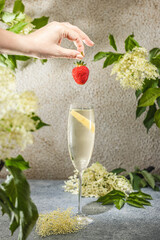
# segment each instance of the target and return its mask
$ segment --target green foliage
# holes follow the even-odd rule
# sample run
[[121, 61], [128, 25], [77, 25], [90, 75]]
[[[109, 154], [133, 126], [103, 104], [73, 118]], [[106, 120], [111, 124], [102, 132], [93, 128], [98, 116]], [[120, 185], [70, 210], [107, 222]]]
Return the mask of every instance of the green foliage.
[[114, 49], [116, 52], [117, 50], [117, 48], [115, 40], [113, 35], [109, 34], [109, 38], [110, 44]]
[[7, 30], [13, 32], [17, 34], [21, 32], [22, 29], [23, 31], [23, 28], [29, 23], [24, 22], [20, 22], [16, 24], [12, 27]]
[[132, 34], [128, 36], [125, 41], [125, 48], [126, 52], [131, 51], [132, 51], [134, 47], [140, 47], [138, 42], [134, 39], [134, 34]]
[[39, 29], [46, 25], [48, 23], [49, 17], [42, 16], [41, 18], [35, 18], [32, 22], [32, 23], [35, 27], [35, 29]]
[[39, 117], [33, 113], [32, 117], [31, 117], [35, 122], [36, 126], [36, 130], [37, 130], [45, 126], [51, 126], [48, 124], [43, 122], [40, 118], [41, 117]]
[[156, 124], [159, 129], [160, 127], [160, 109], [159, 109], [155, 112], [154, 119]]
[[147, 134], [149, 130], [155, 122], [154, 120], [154, 116], [157, 109], [155, 104], [151, 106], [150, 106], [145, 118], [143, 122], [143, 123], [147, 130]]
[[152, 197], [148, 194], [146, 194], [140, 191], [136, 192], [133, 192], [128, 195], [126, 195], [122, 192], [114, 189], [115, 190], [113, 190], [105, 195], [106, 196], [101, 197], [96, 201], [102, 203], [102, 205], [114, 204], [116, 208], [120, 210], [124, 205], [126, 203], [134, 207], [143, 208], [144, 208], [144, 205], [151, 206], [151, 203], [147, 200], [146, 199], [152, 200]]
[[112, 170], [113, 173], [119, 174], [123, 172], [125, 172], [124, 175], [130, 182], [134, 190], [140, 190], [142, 188], [150, 186], [153, 190], [159, 191], [159, 187], [157, 185], [160, 181], [160, 175], [151, 173], [154, 169], [155, 168], [151, 166], [146, 169], [144, 169], [140, 170], [139, 168], [135, 167], [135, 171], [134, 171], [127, 173], [125, 169], [121, 168], [117, 168]]
[[2, 211], [2, 215], [3, 214], [7, 213], [10, 219], [10, 229], [12, 234], [14, 233], [17, 228], [19, 228], [19, 233], [18, 240], [23, 240], [27, 239], [28, 236], [32, 230], [35, 224], [38, 217], [38, 213], [37, 209], [35, 205], [32, 201], [30, 197], [30, 188], [28, 183], [22, 171], [22, 170], [27, 169], [29, 168], [29, 164], [20, 155], [16, 158], [12, 158], [5, 161], [5, 166], [8, 170], [9, 171], [9, 175], [6, 180], [7, 181], [3, 182], [0, 186], [0, 203]]
[[114, 169], [110, 172], [117, 174], [119, 174], [126, 171], [126, 169], [122, 168], [118, 168]]
[[108, 52], [98, 52], [94, 57], [94, 61], [98, 61], [108, 56]]
[[142, 114], [142, 113], [146, 111], [146, 107], [137, 107], [136, 114], [136, 118], [140, 117]]
[[1, 13], [5, 5], [5, 0], [0, 0], [0, 13]]
[[119, 60], [120, 60], [120, 58], [124, 55], [122, 54], [121, 54], [109, 52], [107, 56], [106, 55], [106, 60], [104, 61], [103, 68], [105, 68], [110, 65], [111, 65]]
[[29, 162], [26, 162], [22, 156], [20, 155], [19, 154], [16, 158], [12, 158], [8, 159], [5, 160], [5, 166], [8, 167], [12, 167], [10, 166], [16, 167], [23, 171], [24, 170], [31, 168], [29, 166]]
[[[158, 78], [156, 79], [145, 79], [144, 81], [143, 88], [136, 91], [135, 93], [137, 101], [136, 118], [140, 117], [142, 114], [146, 112], [145, 117], [145, 118], [143, 122], [148, 134], [149, 129], [156, 123], [157, 127], [159, 127], [160, 129], [160, 115], [158, 111], [157, 107], [160, 108], [160, 79]], [[105, 68], [112, 64], [116, 63], [118, 61], [122, 58], [124, 54], [120, 53], [107, 52], [103, 52], [99, 51], [94, 57], [94, 61], [98, 61], [104, 58], [106, 58], [103, 65], [103, 68]], [[157, 67], [157, 70], [160, 74], [160, 48], [154, 48], [149, 51], [149, 61]], [[126, 38], [125, 43], [125, 50], [126, 52], [131, 51], [136, 47], [140, 47], [139, 43], [135, 40], [134, 35], [133, 33]], [[109, 37], [109, 41], [111, 46], [117, 51], [117, 47], [115, 41], [114, 36], [110, 34]]]
[[153, 105], [155, 101], [160, 95], [160, 88], [150, 88], [146, 90], [140, 99], [138, 105], [140, 107], [144, 107]]
[[22, 1], [23, 0], [15, 0], [13, 9], [13, 13], [17, 13], [22, 12], [23, 13], [25, 9], [25, 7]]
[[152, 48], [154, 49], [150, 50], [149, 54], [149, 58], [150, 62], [156, 66], [160, 74], [160, 48]]

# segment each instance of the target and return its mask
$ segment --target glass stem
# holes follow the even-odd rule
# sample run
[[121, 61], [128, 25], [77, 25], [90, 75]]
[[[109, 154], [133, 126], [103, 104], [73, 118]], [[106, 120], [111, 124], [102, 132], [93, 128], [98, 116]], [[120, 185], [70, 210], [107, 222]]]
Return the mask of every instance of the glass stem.
[[78, 214], [82, 214], [81, 206], [81, 202], [82, 188], [82, 176], [83, 172], [79, 172], [79, 188], [78, 201]]

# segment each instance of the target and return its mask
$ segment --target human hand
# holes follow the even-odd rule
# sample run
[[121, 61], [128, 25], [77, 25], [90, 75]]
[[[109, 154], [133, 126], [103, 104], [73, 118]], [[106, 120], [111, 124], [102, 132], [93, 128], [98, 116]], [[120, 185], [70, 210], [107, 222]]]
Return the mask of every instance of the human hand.
[[[88, 46], [93, 46], [94, 44], [86, 34], [81, 30], [77, 27], [68, 23], [51, 22], [44, 27], [26, 36], [25, 35], [26, 41], [26, 50], [23, 51], [27, 51], [28, 55], [29, 55], [40, 58], [51, 58], [55, 57], [64, 58], [71, 58], [82, 59], [84, 55], [84, 43]], [[77, 50], [69, 49], [64, 48], [60, 46], [61, 42], [63, 38], [67, 38], [69, 40], [74, 42], [74, 43], [77, 48]]]

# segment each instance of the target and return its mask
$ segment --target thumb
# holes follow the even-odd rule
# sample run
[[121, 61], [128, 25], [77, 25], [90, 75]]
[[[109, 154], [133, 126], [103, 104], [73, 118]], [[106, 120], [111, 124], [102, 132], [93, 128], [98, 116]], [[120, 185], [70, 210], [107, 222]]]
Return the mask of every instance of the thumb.
[[70, 49], [67, 49], [57, 45], [56, 50], [57, 48], [57, 57], [66, 58], [77, 59], [81, 59], [83, 58], [82, 54], [78, 51]]

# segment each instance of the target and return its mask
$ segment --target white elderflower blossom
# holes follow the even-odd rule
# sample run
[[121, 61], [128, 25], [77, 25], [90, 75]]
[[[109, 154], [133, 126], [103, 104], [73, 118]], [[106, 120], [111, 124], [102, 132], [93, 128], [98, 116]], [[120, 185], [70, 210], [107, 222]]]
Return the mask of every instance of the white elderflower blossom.
[[37, 110], [38, 100], [34, 93], [30, 91], [26, 91], [20, 94], [16, 92], [15, 80], [15, 76], [13, 72], [9, 69], [5, 67], [0, 67], [0, 89], [1, 93], [0, 100], [0, 159], [4, 159], [10, 156], [11, 151], [18, 147], [22, 150], [29, 144], [33, 144], [33, 137], [31, 132], [36, 130], [35, 121], [31, 118], [31, 114]]
[[148, 54], [146, 49], [141, 47], [136, 47], [131, 51], [133, 52], [128, 52], [116, 63], [114, 65], [112, 69], [111, 75], [117, 73], [117, 75], [116, 80], [120, 80], [121, 85], [125, 88], [132, 88], [136, 90], [141, 89], [142, 89], [143, 84], [145, 78], [150, 79], [156, 79], [159, 75], [157, 71], [157, 69], [153, 64], [148, 61]]
[[30, 22], [32, 22], [32, 18], [30, 16], [26, 15], [25, 16], [24, 22], [28, 23], [21, 31], [20, 33], [24, 35], [28, 35], [34, 28], [35, 26]]
[[[83, 174], [82, 179], [82, 196], [87, 197], [98, 197], [103, 196], [108, 193], [114, 189], [119, 190], [124, 192], [124, 193], [133, 191], [132, 187], [128, 180], [122, 176], [117, 176], [116, 174], [109, 172], [107, 172], [106, 168], [101, 165], [99, 162], [92, 164], [92, 166], [86, 169]], [[78, 173], [76, 170], [74, 176], [69, 176], [69, 180], [65, 181], [65, 186], [63, 186], [65, 190], [65, 191], [70, 192], [73, 194], [77, 194], [78, 192], [78, 183], [79, 185], [78, 177]]]
[[6, 94], [7, 94], [12, 91], [15, 90], [16, 86], [15, 85], [15, 76], [13, 72], [8, 68], [0, 66], [0, 92], [1, 92], [0, 96], [0, 100], [5, 98]]

